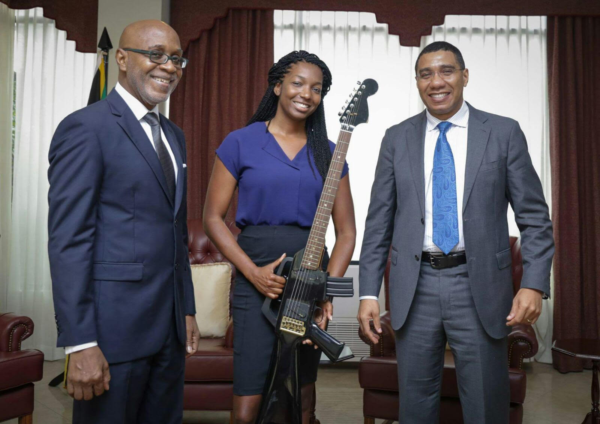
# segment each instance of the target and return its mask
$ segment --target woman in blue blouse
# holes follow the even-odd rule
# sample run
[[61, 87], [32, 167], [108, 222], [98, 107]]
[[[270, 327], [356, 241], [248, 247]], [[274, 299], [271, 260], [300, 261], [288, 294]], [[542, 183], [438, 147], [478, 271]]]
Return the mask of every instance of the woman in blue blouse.
[[[238, 271], [233, 295], [232, 312], [234, 323], [234, 415], [236, 423], [254, 423], [259, 409], [275, 338], [274, 330], [260, 310], [265, 297], [276, 298], [282, 293], [285, 281], [273, 272], [286, 255], [292, 256], [306, 244], [335, 145], [327, 138], [322, 100], [331, 86], [331, 74], [326, 65], [315, 55], [301, 51], [289, 53], [272, 66], [268, 76], [269, 87], [257, 111], [247, 126], [229, 134], [218, 149], [204, 210], [204, 227], [209, 237], [217, 247], [235, 266]], [[343, 276], [350, 262], [354, 248], [356, 232], [347, 165], [345, 165], [332, 213], [336, 236], [336, 241], [329, 261], [326, 254], [323, 264], [332, 276]], [[302, 388], [303, 424], [317, 423], [311, 412], [320, 350], [314, 350], [306, 340], [299, 353], [299, 371]], [[223, 221], [237, 186], [239, 191], [236, 225], [243, 230], [236, 241]], [[333, 307], [330, 301], [321, 305], [325, 318], [320, 325], [324, 328], [328, 319], [332, 319]]]

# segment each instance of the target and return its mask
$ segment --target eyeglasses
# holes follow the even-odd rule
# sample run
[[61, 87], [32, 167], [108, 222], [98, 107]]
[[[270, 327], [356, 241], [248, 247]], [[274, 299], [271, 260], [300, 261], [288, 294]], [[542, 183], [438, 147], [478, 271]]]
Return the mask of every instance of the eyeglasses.
[[170, 56], [163, 52], [159, 51], [154, 51], [142, 50], [129, 48], [125, 48], [122, 50], [143, 54], [149, 57], [150, 61], [157, 64], [166, 64], [170, 59], [174, 66], [181, 69], [185, 68], [188, 62], [188, 59], [176, 55]]
[[441, 79], [447, 80], [451, 79], [457, 71], [463, 71], [465, 68], [459, 68], [459, 69], [451, 67], [447, 67], [438, 71], [428, 70], [424, 70], [419, 73], [416, 77], [417, 80], [422, 80], [426, 81], [430, 80], [434, 78], [435, 74], [439, 75]]

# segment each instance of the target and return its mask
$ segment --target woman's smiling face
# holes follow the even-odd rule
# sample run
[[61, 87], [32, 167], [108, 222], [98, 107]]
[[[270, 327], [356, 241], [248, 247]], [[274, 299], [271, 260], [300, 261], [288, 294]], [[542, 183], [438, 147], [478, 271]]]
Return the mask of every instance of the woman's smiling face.
[[297, 62], [291, 66], [283, 81], [275, 86], [274, 91], [279, 98], [277, 113], [283, 113], [289, 118], [295, 120], [306, 120], [317, 108], [321, 102], [322, 96], [323, 75], [321, 70], [318, 66], [304, 62]]

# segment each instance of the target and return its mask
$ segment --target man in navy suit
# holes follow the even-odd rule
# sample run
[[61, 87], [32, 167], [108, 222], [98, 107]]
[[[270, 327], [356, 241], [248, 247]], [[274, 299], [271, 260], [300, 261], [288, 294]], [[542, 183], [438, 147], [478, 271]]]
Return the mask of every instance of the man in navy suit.
[[183, 58], [179, 38], [172, 28], [160, 21], [141, 21], [130, 25], [123, 32], [116, 55], [119, 72], [118, 84], [106, 99], [73, 113], [61, 122], [52, 140], [49, 155], [49, 253], [58, 335], [58, 346], [65, 348], [70, 357], [67, 373], [67, 390], [74, 399], [73, 423], [99, 423], [180, 423], [182, 419], [185, 354], [195, 352], [199, 338], [187, 246], [186, 203], [186, 155], [184, 135], [180, 129], [158, 112], [158, 104], [166, 100], [177, 85], [187, 61]]

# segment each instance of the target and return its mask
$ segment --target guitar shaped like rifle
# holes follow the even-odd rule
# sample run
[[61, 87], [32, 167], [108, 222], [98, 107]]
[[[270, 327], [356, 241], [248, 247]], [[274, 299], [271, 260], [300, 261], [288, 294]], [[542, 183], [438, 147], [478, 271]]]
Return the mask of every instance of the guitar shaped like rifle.
[[342, 126], [332, 158], [306, 247], [295, 254], [293, 258], [286, 258], [279, 266], [277, 274], [285, 277], [287, 281], [281, 297], [277, 299], [266, 298], [262, 308], [263, 313], [274, 326], [277, 337], [272, 356], [269, 374], [266, 383], [259, 415], [256, 424], [302, 424], [301, 399], [297, 365], [298, 348], [304, 338], [308, 338], [321, 349], [333, 363], [354, 357], [347, 347], [319, 327], [314, 319], [320, 309], [316, 304], [331, 297], [353, 297], [353, 278], [333, 278], [320, 268], [325, 246], [325, 237], [351, 137], [355, 127], [362, 123], [368, 122], [368, 109], [367, 98], [378, 91], [378, 83], [371, 78], [358, 83], [339, 114]]

